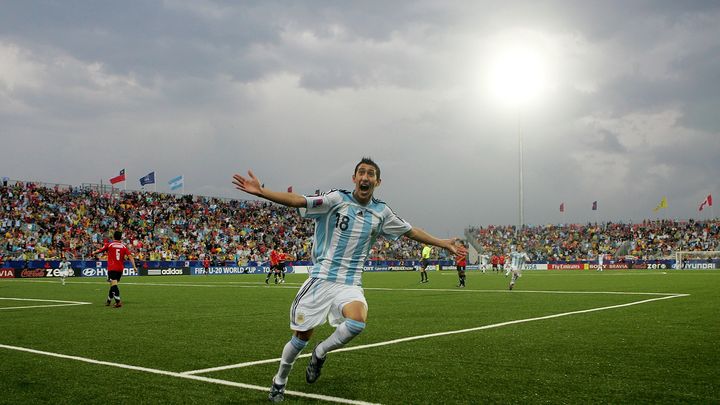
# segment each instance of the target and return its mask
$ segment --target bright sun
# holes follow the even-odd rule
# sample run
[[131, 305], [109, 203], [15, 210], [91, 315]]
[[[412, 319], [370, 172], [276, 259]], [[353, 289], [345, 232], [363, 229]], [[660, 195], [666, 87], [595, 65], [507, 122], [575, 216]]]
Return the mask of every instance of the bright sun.
[[514, 107], [521, 107], [538, 100], [546, 91], [548, 87], [548, 59], [543, 47], [535, 41], [522, 37], [517, 37], [510, 39], [499, 40], [495, 43], [489, 53], [487, 61], [488, 67], [487, 85], [494, 98], [500, 103]]

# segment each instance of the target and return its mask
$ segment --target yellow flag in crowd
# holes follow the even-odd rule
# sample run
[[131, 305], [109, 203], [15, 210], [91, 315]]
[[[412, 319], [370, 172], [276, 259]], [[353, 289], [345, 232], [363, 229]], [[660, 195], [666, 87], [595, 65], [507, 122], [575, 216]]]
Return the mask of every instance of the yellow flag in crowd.
[[666, 197], [662, 197], [662, 199], [660, 203], [655, 207], [653, 211], [656, 212], [660, 210], [660, 209], [667, 208], [667, 201]]

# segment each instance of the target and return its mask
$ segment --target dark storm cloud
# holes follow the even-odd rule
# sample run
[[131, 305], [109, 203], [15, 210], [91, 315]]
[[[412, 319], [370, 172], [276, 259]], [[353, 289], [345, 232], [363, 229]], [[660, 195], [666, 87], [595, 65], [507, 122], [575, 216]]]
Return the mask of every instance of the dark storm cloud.
[[[355, 160], [370, 154], [383, 166], [384, 183], [377, 193], [412, 223], [442, 234], [455, 234], [468, 224], [513, 223], [517, 221], [517, 115], [501, 111], [479, 93], [478, 81], [490, 62], [480, 50], [496, 33], [519, 28], [540, 32], [557, 46], [558, 83], [549, 97], [522, 115], [525, 138], [527, 222], [587, 221], [588, 200], [601, 200], [603, 219], [644, 219], [662, 194], [668, 194], [673, 215], [690, 216], [696, 193], [718, 190], [720, 85], [720, 6], [717, 2], [635, 1], [526, 1], [312, 2], [282, 1], [233, 2], [168, 0], [115, 2], [57, 1], [3, 3], [0, 14], [0, 106], [0, 134], [4, 148], [34, 151], [39, 162], [29, 166], [14, 155], [1, 162], [0, 175], [65, 183], [95, 182], [125, 166], [133, 175], [156, 168], [160, 175], [185, 174], [188, 192], [211, 195], [239, 196], [229, 185], [229, 174], [251, 168], [267, 183], [280, 190], [292, 184], [301, 192], [351, 186], [350, 177]], [[556, 217], [559, 201], [568, 203], [568, 217]], [[41, 162], [75, 161], [82, 150], [81, 163], [57, 166]], [[448, 212], [443, 218], [428, 218], [428, 212]], [[110, 147], [117, 152], [111, 159], [102, 154]]]
[[237, 57], [242, 55], [254, 44], [278, 41], [278, 27], [268, 24], [266, 19], [273, 10], [257, 10], [250, 7], [234, 11], [228, 7], [226, 14], [213, 19], [204, 19], [186, 10], [163, 6], [163, 2], [130, 1], [126, 2], [49, 1], [40, 3], [14, 2], [5, 7], [0, 17], [0, 34], [21, 43], [30, 43], [64, 50], [80, 60], [91, 61], [102, 61], [109, 71], [120, 74], [136, 73], [139, 79], [149, 79], [158, 74], [165, 76], [201, 76], [230, 71], [238, 80], [251, 80], [263, 75], [261, 67]]

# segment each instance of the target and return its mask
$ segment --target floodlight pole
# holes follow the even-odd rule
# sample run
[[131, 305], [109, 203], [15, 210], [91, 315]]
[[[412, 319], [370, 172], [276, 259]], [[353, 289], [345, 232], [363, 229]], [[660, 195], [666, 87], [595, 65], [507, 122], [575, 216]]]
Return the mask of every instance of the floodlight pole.
[[518, 205], [519, 211], [518, 218], [519, 222], [518, 227], [516, 231], [516, 235], [521, 231], [524, 226], [524, 206], [523, 183], [523, 140], [521, 122], [520, 112], [518, 111], [517, 117], [518, 139], [518, 162], [519, 170], [518, 201], [519, 199]]

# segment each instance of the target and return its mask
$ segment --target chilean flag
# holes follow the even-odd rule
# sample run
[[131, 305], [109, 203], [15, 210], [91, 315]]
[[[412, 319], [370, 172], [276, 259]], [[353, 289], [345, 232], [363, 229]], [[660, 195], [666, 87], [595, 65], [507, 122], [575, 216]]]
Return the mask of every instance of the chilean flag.
[[125, 175], [125, 169], [122, 169], [119, 173], [119, 175], [110, 179], [110, 183], [113, 184], [120, 183], [118, 182], [123, 182], [126, 180]]
[[560, 212], [564, 212], [565, 211], [564, 202], [560, 204], [559, 210]]
[[708, 195], [706, 199], [701, 203], [699, 207], [699, 211], [702, 211], [706, 205], [711, 207], [713, 205], [712, 202], [712, 196], [710, 195]]

